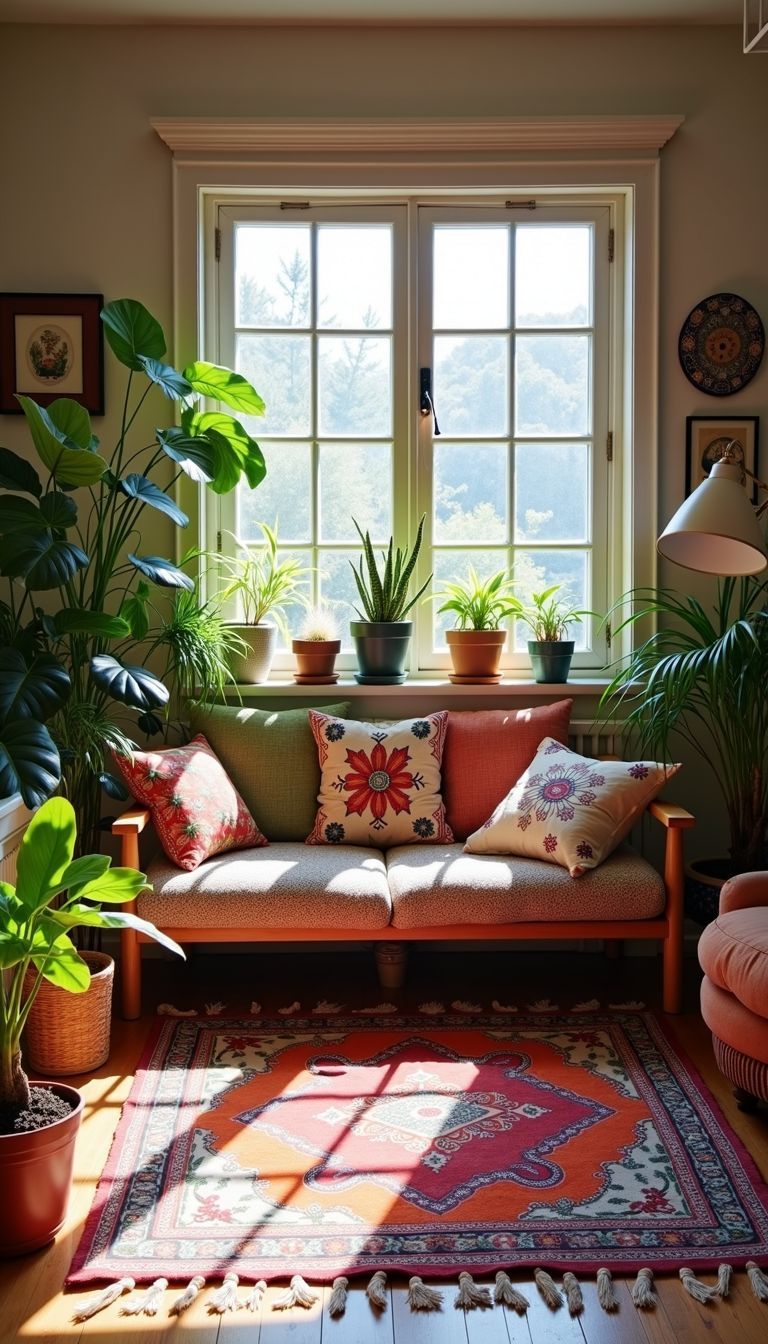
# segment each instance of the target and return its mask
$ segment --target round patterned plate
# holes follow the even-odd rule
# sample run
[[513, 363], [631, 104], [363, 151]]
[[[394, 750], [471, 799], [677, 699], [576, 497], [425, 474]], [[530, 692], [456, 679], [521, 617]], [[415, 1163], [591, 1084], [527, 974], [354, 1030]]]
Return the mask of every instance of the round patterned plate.
[[765, 348], [765, 334], [761, 319], [749, 303], [738, 295], [724, 293], [706, 297], [688, 314], [680, 333], [678, 351], [682, 369], [689, 381], [701, 391], [714, 396], [725, 396], [740, 391], [752, 378], [759, 367]]

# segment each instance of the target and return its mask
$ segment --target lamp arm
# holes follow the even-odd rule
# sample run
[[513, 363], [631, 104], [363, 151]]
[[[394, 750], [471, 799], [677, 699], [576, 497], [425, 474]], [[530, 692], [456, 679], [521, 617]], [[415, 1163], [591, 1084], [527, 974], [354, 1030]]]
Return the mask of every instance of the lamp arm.
[[[752, 471], [746, 467], [745, 463], [737, 458], [735, 452], [730, 451], [740, 447], [738, 440], [733, 439], [727, 444], [721, 460], [739, 465], [744, 476], [755, 482], [756, 486], [768, 495], [768, 483], [762, 480]], [[768, 509], [768, 498], [756, 508], [756, 517], [761, 518]]]

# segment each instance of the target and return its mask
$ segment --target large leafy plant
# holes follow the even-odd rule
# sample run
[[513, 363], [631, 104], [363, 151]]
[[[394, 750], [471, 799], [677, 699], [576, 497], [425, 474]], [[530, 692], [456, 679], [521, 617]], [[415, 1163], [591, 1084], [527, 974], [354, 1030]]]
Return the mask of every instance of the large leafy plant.
[[386, 554], [382, 554], [383, 567], [380, 571], [369, 533], [363, 533], [356, 520], [353, 521], [363, 544], [363, 555], [356, 566], [350, 561], [363, 610], [358, 612], [362, 619], [375, 623], [401, 622], [423, 594], [431, 581], [432, 574], [413, 597], [409, 597], [411, 582], [421, 548], [425, 518], [422, 514], [413, 547], [409, 549], [394, 548], [394, 541], [390, 538]]
[[21, 1062], [21, 1034], [43, 980], [75, 993], [85, 992], [90, 984], [90, 970], [70, 938], [71, 931], [80, 926], [100, 928], [134, 928], [184, 957], [181, 948], [152, 924], [129, 912], [100, 908], [131, 902], [146, 885], [145, 875], [131, 868], [111, 868], [109, 857], [93, 854], [73, 858], [76, 835], [75, 815], [71, 804], [64, 798], [52, 798], [42, 805], [27, 827], [18, 852], [16, 887], [0, 881], [0, 1115], [4, 1122], [29, 1104], [29, 1084]]
[[[91, 842], [101, 786], [121, 797], [122, 787], [108, 769], [110, 749], [129, 747], [135, 728], [155, 731], [171, 695], [162, 675], [145, 665], [152, 649], [163, 643], [164, 621], [151, 597], [154, 589], [177, 594], [195, 592], [195, 579], [169, 559], [141, 549], [142, 514], [149, 508], [183, 528], [189, 521], [171, 492], [181, 473], [221, 495], [243, 480], [255, 488], [266, 474], [262, 452], [238, 419], [223, 411], [202, 409], [202, 398], [214, 399], [234, 411], [259, 416], [264, 402], [245, 378], [225, 368], [198, 361], [179, 371], [162, 361], [167, 346], [160, 324], [139, 302], [125, 298], [106, 305], [101, 315], [108, 346], [128, 371], [118, 435], [110, 453], [102, 450], [87, 413], [78, 403], [64, 397], [44, 408], [26, 396], [19, 396], [39, 465], [0, 447], [0, 521], [0, 573], [7, 581], [7, 599], [0, 604], [0, 797], [19, 791], [28, 807], [35, 807], [63, 784], [77, 810], [82, 839]], [[180, 406], [180, 424], [157, 429], [148, 445], [136, 420], [148, 394], [159, 392]], [[171, 671], [186, 661], [178, 646], [179, 621], [175, 624], [176, 648], [167, 653], [166, 668]]]
[[636, 589], [618, 604], [626, 613], [617, 630], [654, 618], [656, 629], [625, 661], [602, 696], [601, 704], [612, 717], [619, 711], [642, 752], [661, 760], [673, 757], [675, 739], [684, 740], [707, 767], [725, 805], [730, 831], [730, 854], [734, 872], [768, 868], [768, 696], [765, 689], [768, 670], [768, 579], [719, 579], [712, 609], [708, 611], [696, 598], [667, 589]]

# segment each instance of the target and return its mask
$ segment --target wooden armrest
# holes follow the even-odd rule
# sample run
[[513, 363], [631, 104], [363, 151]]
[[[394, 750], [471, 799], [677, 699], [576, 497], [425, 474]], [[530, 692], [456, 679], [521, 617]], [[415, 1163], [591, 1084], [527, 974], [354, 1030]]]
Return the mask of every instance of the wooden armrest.
[[135, 807], [128, 810], [115, 819], [111, 828], [113, 834], [117, 835], [140, 834], [150, 822], [151, 816], [150, 809]]
[[661, 800], [656, 800], [649, 805], [648, 810], [651, 815], [668, 829], [686, 829], [695, 825], [695, 817], [681, 806], [665, 802]]

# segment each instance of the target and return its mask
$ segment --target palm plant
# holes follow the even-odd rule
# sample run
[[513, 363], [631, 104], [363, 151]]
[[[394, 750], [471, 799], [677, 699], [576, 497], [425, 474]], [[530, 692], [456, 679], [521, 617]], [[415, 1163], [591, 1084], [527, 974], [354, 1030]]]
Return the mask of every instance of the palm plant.
[[709, 611], [694, 597], [666, 589], [636, 589], [616, 605], [623, 608], [629, 600], [632, 608], [618, 627], [618, 631], [654, 617], [659, 626], [626, 660], [603, 694], [600, 704], [612, 714], [618, 710], [644, 754], [669, 760], [675, 736], [685, 742], [709, 768], [725, 804], [730, 833], [730, 854], [734, 872], [768, 867], [768, 697], [765, 690], [768, 667], [768, 580], [724, 578], [718, 581], [713, 609]]
[[402, 621], [423, 594], [431, 581], [432, 574], [409, 601], [409, 589], [422, 543], [425, 515], [421, 516], [412, 550], [395, 548], [393, 538], [390, 539], [386, 555], [382, 554], [384, 566], [380, 573], [369, 532], [363, 533], [354, 517], [354, 524], [363, 544], [363, 555], [356, 566], [350, 561], [363, 610], [357, 612], [362, 619], [374, 623], [392, 623]]
[[512, 594], [513, 582], [503, 569], [484, 580], [480, 579], [474, 568], [470, 564], [465, 581], [445, 582], [443, 591], [435, 595], [435, 600], [446, 599], [438, 609], [438, 613], [451, 612], [455, 617], [455, 625], [458, 630], [486, 631], [499, 629], [502, 622], [508, 618], [522, 616], [522, 603]]

